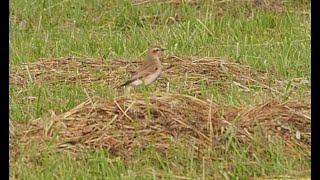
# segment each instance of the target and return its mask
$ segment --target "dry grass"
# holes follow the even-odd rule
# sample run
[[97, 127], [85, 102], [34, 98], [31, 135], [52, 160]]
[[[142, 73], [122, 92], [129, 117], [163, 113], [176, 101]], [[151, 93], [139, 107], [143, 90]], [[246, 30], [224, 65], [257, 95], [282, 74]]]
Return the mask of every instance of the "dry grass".
[[[236, 86], [245, 91], [256, 90], [256, 88], [267, 90], [266, 92], [278, 93], [283, 96], [288, 81], [284, 80], [278, 80], [266, 73], [262, 72], [257, 72], [247, 66], [235, 63], [228, 62], [218, 57], [167, 57], [162, 59], [164, 71], [160, 79], [159, 91], [166, 91], [170, 82], [183, 82], [184, 88], [194, 94], [201, 93], [203, 85], [216, 85], [217, 88], [226, 89], [231, 86]], [[114, 88], [122, 83], [128, 77], [124, 74], [132, 73], [137, 66], [142, 62], [138, 61], [130, 62], [123, 60], [110, 60], [87, 58], [70, 57], [72, 58], [58, 58], [42, 59], [36, 62], [12, 67], [9, 74], [10, 84], [22, 89], [29, 83], [44, 83], [48, 85], [62, 84], [67, 82], [68, 84], [77, 83], [84, 87], [88, 87], [99, 84], [110, 88]], [[294, 87], [304, 84], [311, 84], [302, 79], [296, 79], [290, 84]]]
[[57, 147], [77, 152], [86, 149], [104, 148], [114, 155], [127, 156], [132, 149], [144, 147], [151, 144], [161, 152], [166, 153], [168, 149], [181, 145], [193, 146], [197, 151], [204, 152], [213, 147], [218, 148], [224, 134], [230, 127], [235, 132], [237, 140], [245, 146], [250, 147], [257, 128], [261, 128], [266, 138], [279, 137], [283, 138], [287, 146], [292, 146], [294, 142], [298, 141], [300, 145], [305, 147], [311, 145], [310, 106], [292, 102], [281, 103], [273, 101], [269, 101], [252, 107], [234, 107], [206, 100], [184, 95], [161, 93], [150, 94], [150, 108], [152, 116], [152, 122], [146, 120], [147, 113], [143, 95], [122, 96], [110, 101], [84, 102], [71, 110], [62, 114], [46, 119], [37, 119], [30, 121], [28, 125], [16, 124], [10, 126], [11, 137], [19, 139], [20, 143], [29, 143], [34, 140], [38, 145], [47, 144], [54, 139], [54, 145]]
[[[283, 103], [275, 100], [270, 100], [258, 105], [240, 107], [232, 106], [186, 95], [171, 93], [153, 93], [149, 95], [152, 123], [147, 120], [147, 111], [144, 96], [140, 94], [131, 94], [131, 96], [121, 96], [109, 101], [99, 99], [94, 102], [90, 99], [67, 112], [57, 115], [52, 111], [52, 117], [35, 119], [26, 124], [10, 121], [10, 162], [15, 162], [21, 150], [33, 146], [42, 149], [51, 144], [56, 148], [78, 152], [103, 148], [113, 155], [125, 158], [135, 149], [143, 149], [149, 146], [156, 148], [161, 153], [168, 154], [171, 150], [186, 146], [193, 148], [200, 153], [209, 152], [213, 149], [226, 149], [225, 143], [232, 132], [239, 143], [249, 149], [254, 148], [255, 132], [262, 132], [266, 141], [270, 141], [274, 138], [283, 139], [287, 147], [288, 155], [294, 152], [292, 147], [297, 145], [307, 150], [311, 143], [310, 103], [304, 104], [293, 101]], [[248, 66], [229, 62], [217, 57], [178, 57], [174, 56], [161, 59], [165, 70], [159, 80], [159, 91], [166, 92], [169, 83], [179, 82], [180, 85], [184, 83], [184, 88], [193, 93], [201, 92], [201, 87], [216, 84], [216, 88], [227, 89], [233, 84], [245, 91], [254, 91], [256, 87], [273, 92], [282, 93], [288, 83], [284, 80], [278, 80], [266, 73], [255, 71]], [[22, 90], [30, 83], [51, 85], [66, 83], [79, 83], [84, 87], [90, 87], [98, 84], [113, 88], [124, 81], [127, 77], [142, 62], [138, 61], [112, 60], [70, 57], [72, 58], [58, 58], [42, 59], [36, 62], [19, 66], [12, 66], [10, 70], [10, 84]], [[310, 83], [297, 78], [291, 85], [298, 86], [304, 83]]]
[[[10, 143], [10, 178], [15, 179], [42, 179], [53, 176], [57, 179], [99, 179], [103, 178], [120, 179], [150, 179], [155, 178], [172, 179], [241, 179], [264, 177], [269, 178], [284, 174], [287, 179], [310, 173], [310, 102], [304, 103], [304, 97], [310, 99], [310, 82], [303, 80], [310, 75], [309, 57], [310, 47], [310, 0], [285, 1], [281, 0], [262, 1], [214, 0], [134, 0], [130, 1], [52, 1], [38, 5], [21, 1], [12, 1], [10, 15], [10, 58]], [[107, 58], [122, 57], [137, 57], [150, 44], [159, 44], [167, 47], [169, 55], [201, 56], [197, 57], [163, 57], [164, 71], [159, 80], [149, 88], [151, 104], [146, 108], [145, 102], [150, 102], [141, 93], [142, 88], [136, 88], [131, 95], [113, 88], [125, 81], [141, 61], [131, 62], [126, 59], [111, 60], [97, 57], [105, 53]], [[81, 57], [47, 58], [34, 62], [40, 57], [59, 57], [68, 55]], [[223, 56], [234, 60], [218, 58], [202, 56]], [[267, 71], [262, 73], [254, 68]], [[121, 156], [123, 160], [113, 156]]]
[[[141, 62], [137, 61], [130, 62], [123, 60], [113, 60], [109, 61], [101, 59], [70, 57], [72, 58], [60, 58], [40, 59], [40, 61], [16, 67], [12, 67], [9, 77], [10, 77], [10, 83], [17, 85], [22, 86], [29, 82], [37, 83], [42, 81], [50, 84], [59, 83], [67, 81], [71, 83], [77, 80], [83, 85], [86, 86], [98, 83], [102, 83], [106, 85], [114, 85], [114, 83], [121, 83], [124, 77], [123, 74], [126, 72], [132, 73], [134, 70]], [[245, 76], [251, 76], [253, 72], [248, 66], [232, 63], [228, 63], [220, 58], [214, 57], [207, 58], [193, 57], [170, 57], [162, 59], [164, 67], [164, 77], [181, 80], [181, 76], [186, 82], [187, 80], [202, 79], [212, 81], [220, 77], [229, 77], [238, 78], [238, 75]], [[243, 79], [235, 79], [240, 81]], [[198, 81], [191, 81], [196, 83]]]

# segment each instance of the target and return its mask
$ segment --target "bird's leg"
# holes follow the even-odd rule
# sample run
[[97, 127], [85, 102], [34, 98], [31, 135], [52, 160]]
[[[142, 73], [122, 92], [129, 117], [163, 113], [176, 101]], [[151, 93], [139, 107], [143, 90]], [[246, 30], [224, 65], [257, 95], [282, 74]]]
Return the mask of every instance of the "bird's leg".
[[148, 88], [143, 82], [143, 91], [145, 104], [147, 113], [147, 115], [146, 119], [150, 122], [152, 122], [152, 119], [150, 107], [150, 102], [148, 90]]

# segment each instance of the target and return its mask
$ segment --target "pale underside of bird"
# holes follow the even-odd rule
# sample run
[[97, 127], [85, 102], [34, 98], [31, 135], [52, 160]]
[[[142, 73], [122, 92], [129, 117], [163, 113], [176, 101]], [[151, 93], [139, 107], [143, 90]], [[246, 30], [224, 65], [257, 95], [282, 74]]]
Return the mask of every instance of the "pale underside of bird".
[[123, 84], [120, 87], [128, 85], [138, 86], [143, 84], [147, 86], [154, 82], [161, 74], [162, 70], [162, 66], [159, 57], [160, 59], [160, 53], [165, 50], [164, 49], [159, 47], [152, 47], [148, 49], [147, 55], [141, 66], [137, 68], [135, 72], [131, 78]]

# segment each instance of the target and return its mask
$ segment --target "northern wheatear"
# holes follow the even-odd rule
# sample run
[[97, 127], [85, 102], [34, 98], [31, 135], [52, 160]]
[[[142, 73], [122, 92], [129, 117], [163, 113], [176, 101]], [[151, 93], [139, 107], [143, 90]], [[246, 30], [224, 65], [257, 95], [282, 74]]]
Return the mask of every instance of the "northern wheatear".
[[162, 66], [159, 58], [162, 51], [166, 50], [162, 48], [157, 46], [155, 46], [148, 49], [146, 57], [141, 66], [136, 69], [136, 71], [130, 79], [126, 82], [120, 86], [120, 87], [128, 85], [132, 85], [137, 86], [143, 84], [147, 86], [154, 82], [160, 75], [162, 71]]

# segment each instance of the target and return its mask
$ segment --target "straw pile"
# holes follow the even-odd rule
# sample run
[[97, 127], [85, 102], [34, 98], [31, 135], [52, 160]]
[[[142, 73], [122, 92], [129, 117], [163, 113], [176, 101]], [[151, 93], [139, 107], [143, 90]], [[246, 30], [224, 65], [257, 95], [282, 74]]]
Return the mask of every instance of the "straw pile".
[[[36, 62], [13, 67], [11, 68], [9, 77], [11, 84], [20, 85], [24, 85], [29, 82], [35, 83], [44, 82], [48, 84], [61, 83], [65, 82], [72, 83], [77, 81], [85, 86], [89, 86], [93, 84], [99, 84], [112, 85], [120, 83], [127, 78], [123, 75], [127, 72], [132, 73], [136, 67], [140, 65], [140, 61], [129, 62], [124, 60], [111, 60], [109, 61], [101, 59], [70, 57], [72, 58], [60, 58], [42, 59]], [[207, 80], [211, 81], [216, 80], [220, 77], [232, 77], [239, 81], [243, 81], [243, 79], [238, 79], [240, 74], [243, 76], [250, 76], [253, 72], [248, 66], [232, 63], [224, 62], [221, 58], [213, 57], [209, 58], [191, 57], [178, 57], [168, 57], [161, 60], [164, 67], [163, 79], [168, 79], [168, 78], [179, 81], [182, 79], [186, 81], [198, 82], [193, 80]]]
[[[129, 75], [124, 74], [132, 73], [136, 67], [140, 65], [141, 61], [130, 62], [123, 60], [111, 60], [109, 61], [101, 59], [70, 57], [72, 58], [59, 58], [41, 59], [37, 62], [11, 67], [9, 76], [11, 84], [21, 87], [25, 86], [28, 83], [45, 83], [49, 85], [65, 83], [71, 84], [77, 82], [84, 86], [90, 86], [98, 84], [102, 84], [106, 86], [112, 87], [116, 84], [121, 84]], [[196, 89], [199, 82], [205, 82], [206, 84], [215, 83], [222, 87], [235, 83], [239, 86], [246, 89], [249, 82], [260, 85], [263, 87], [268, 87], [269, 80], [266, 78], [266, 74], [255, 72], [247, 66], [234, 63], [225, 62], [223, 59], [215, 57], [199, 58], [201, 57], [178, 57], [177, 56], [164, 58], [162, 59], [164, 70], [163, 74], [160, 79], [161, 86], [166, 86], [166, 81], [169, 79], [174, 82], [184, 82], [188, 88]]]
[[[311, 142], [310, 107], [293, 102], [280, 103], [273, 101], [268, 101], [256, 106], [248, 107], [234, 107], [206, 100], [184, 95], [161, 93], [154, 93], [149, 96], [150, 99], [149, 108], [146, 107], [143, 95], [136, 94], [129, 97], [123, 96], [110, 101], [84, 102], [71, 110], [60, 115], [45, 119], [37, 119], [33, 120], [26, 126], [18, 131], [10, 130], [14, 136], [20, 138], [20, 143], [35, 140], [38, 144], [54, 140], [56, 147], [69, 150], [76, 152], [88, 149], [104, 148], [112, 154], [119, 156], [127, 156], [132, 149], [143, 148], [151, 145], [161, 152], [165, 153], [176, 146], [180, 145], [184, 145], [192, 147], [201, 152], [205, 151], [213, 147], [217, 147], [221, 143], [221, 139], [228, 129], [233, 129], [239, 142], [250, 148], [251, 141], [258, 127], [262, 129], [264, 136], [277, 137], [283, 138], [287, 145], [291, 146], [293, 142], [297, 141], [303, 146], [309, 146]], [[148, 109], [151, 115], [152, 116], [148, 116]]]

